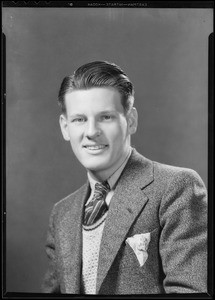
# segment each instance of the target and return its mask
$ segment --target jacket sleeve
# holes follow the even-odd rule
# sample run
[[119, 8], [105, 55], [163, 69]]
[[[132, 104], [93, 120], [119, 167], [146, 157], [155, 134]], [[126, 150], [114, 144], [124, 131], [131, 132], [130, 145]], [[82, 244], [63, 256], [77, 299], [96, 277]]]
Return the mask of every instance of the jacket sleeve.
[[45, 293], [56, 293], [60, 294], [61, 293], [60, 289], [59, 278], [59, 271], [57, 267], [57, 260], [55, 244], [54, 224], [55, 208], [56, 207], [54, 207], [50, 216], [48, 232], [47, 236], [46, 249], [46, 253], [48, 257], [49, 262], [48, 263], [48, 269], [44, 277], [42, 285], [42, 292]]
[[160, 222], [162, 229], [160, 237], [160, 253], [165, 277], [163, 284], [166, 293], [207, 293], [207, 193], [203, 181], [195, 171], [187, 169], [183, 169], [174, 175], [171, 180], [162, 199], [160, 210]]

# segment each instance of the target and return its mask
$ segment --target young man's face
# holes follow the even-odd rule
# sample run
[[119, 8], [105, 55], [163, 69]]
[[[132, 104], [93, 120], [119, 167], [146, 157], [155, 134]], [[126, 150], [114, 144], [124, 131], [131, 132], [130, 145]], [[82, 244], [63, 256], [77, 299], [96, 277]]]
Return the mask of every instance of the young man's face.
[[65, 139], [70, 141], [73, 151], [77, 158], [83, 166], [94, 174], [98, 179], [102, 180], [106, 179], [121, 165], [128, 153], [130, 144], [130, 135], [136, 131], [137, 123], [137, 114], [134, 108], [126, 116], [121, 101], [121, 95], [116, 89], [101, 87], [84, 90], [77, 90], [65, 95], [65, 102], [67, 114], [60, 116], [60, 123], [62, 132]]

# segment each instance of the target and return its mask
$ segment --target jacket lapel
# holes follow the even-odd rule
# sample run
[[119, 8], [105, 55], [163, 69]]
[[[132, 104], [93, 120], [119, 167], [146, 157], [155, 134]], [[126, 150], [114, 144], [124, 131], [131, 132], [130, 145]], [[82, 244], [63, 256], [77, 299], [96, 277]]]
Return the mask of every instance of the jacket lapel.
[[61, 222], [60, 230], [61, 240], [61, 247], [63, 263], [62, 265], [63, 267], [64, 280], [66, 293], [77, 294], [81, 293], [80, 292], [81, 264], [82, 248], [82, 215], [84, 203], [88, 193], [89, 185], [85, 184], [82, 188], [81, 187], [75, 196], [75, 199], [73, 195], [72, 202], [69, 201], [70, 205], [67, 212], [64, 216]]
[[118, 183], [111, 202], [103, 233], [101, 244], [97, 276], [97, 293], [98, 293], [102, 283], [106, 276], [129, 230], [137, 216], [144, 207], [148, 200], [147, 196], [141, 190], [153, 181], [153, 163], [145, 158], [133, 150], [130, 158], [124, 170]]

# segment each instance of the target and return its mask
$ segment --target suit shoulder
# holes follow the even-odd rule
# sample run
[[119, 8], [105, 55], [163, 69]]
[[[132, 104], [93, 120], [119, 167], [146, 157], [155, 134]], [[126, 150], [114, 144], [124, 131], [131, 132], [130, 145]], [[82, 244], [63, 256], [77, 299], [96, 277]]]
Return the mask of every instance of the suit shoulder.
[[153, 161], [153, 163], [156, 171], [157, 170], [159, 172], [166, 172], [171, 174], [184, 173], [184, 172], [190, 174], [196, 173], [197, 172], [192, 169], [184, 167], [175, 166], [163, 163], [157, 162], [158, 161]]
[[62, 208], [67, 207], [69, 204], [69, 206], [73, 203], [77, 196], [81, 195], [87, 184], [82, 185], [79, 189], [78, 189], [72, 193], [68, 195], [54, 204], [54, 208], [52, 209], [57, 210], [58, 210]]
[[154, 166], [154, 174], [155, 178], [162, 178], [165, 180], [171, 181], [174, 180], [186, 182], [199, 182], [203, 183], [202, 179], [198, 173], [194, 170], [190, 168], [174, 166], [172, 165], [165, 164], [158, 162], [155, 161], [153, 162]]
[[170, 183], [173, 182], [180, 184], [188, 185], [195, 182], [196, 183], [204, 186], [203, 180], [198, 173], [194, 170], [190, 168], [175, 166], [163, 163], [146, 158], [134, 149], [132, 155], [130, 162], [129, 168], [133, 175], [136, 173], [137, 174], [136, 178], [141, 175], [145, 177], [150, 177], [154, 179], [158, 186], [165, 186]]

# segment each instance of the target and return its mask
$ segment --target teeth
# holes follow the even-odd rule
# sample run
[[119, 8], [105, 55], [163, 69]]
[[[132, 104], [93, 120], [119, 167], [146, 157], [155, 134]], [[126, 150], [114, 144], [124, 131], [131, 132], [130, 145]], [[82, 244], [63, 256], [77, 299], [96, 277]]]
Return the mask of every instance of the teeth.
[[87, 149], [92, 150], [97, 150], [105, 148], [105, 145], [97, 145], [95, 146], [86, 146]]

